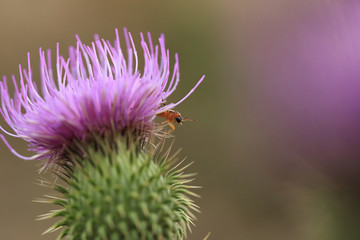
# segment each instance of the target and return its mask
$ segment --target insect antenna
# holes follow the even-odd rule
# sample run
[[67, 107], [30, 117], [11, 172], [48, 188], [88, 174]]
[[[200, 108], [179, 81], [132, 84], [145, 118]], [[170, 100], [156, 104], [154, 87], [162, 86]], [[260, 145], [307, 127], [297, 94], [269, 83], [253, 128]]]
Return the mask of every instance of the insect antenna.
[[189, 121], [194, 122], [195, 120], [196, 119], [187, 118], [183, 118], [182, 121], [184, 122], [185, 121]]

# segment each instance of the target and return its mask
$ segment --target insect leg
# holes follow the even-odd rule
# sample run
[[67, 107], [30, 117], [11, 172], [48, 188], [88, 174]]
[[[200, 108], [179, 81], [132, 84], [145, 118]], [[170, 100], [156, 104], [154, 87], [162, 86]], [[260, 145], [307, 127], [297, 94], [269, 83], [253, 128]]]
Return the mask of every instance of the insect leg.
[[160, 124], [165, 124], [169, 123], [170, 125], [170, 121], [168, 120], [165, 121]]
[[169, 133], [173, 132], [175, 129], [175, 125], [173, 123], [169, 122], [168, 121], [168, 125], [172, 128], [167, 132]]

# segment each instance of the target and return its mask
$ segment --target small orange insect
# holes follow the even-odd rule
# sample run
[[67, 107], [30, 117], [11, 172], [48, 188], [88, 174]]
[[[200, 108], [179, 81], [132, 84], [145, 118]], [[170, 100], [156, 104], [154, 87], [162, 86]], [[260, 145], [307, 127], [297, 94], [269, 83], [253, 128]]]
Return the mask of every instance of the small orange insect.
[[161, 123], [162, 124], [168, 124], [172, 129], [167, 133], [170, 133], [174, 131], [175, 130], [175, 126], [174, 123], [177, 122], [180, 126], [185, 121], [195, 121], [194, 119], [184, 118], [183, 118], [179, 112], [172, 110], [168, 110], [166, 111], [155, 115], [166, 119], [167, 120]]

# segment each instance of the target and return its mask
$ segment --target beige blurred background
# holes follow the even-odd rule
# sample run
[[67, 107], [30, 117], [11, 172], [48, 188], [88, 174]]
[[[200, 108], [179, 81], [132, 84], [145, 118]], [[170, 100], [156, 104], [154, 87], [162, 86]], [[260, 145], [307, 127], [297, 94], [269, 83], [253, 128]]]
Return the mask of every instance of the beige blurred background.
[[[189, 170], [198, 173], [195, 184], [203, 186], [198, 192], [201, 196], [196, 202], [202, 209], [188, 239], [202, 239], [211, 231], [210, 239], [297, 240], [360, 239], [358, 197], [359, 149], [360, 128], [356, 127], [360, 114], [357, 84], [360, 79], [358, 72], [352, 72], [353, 82], [346, 82], [346, 74], [335, 75], [327, 71], [336, 67], [339, 55], [326, 55], [332, 48], [342, 53], [342, 46], [351, 46], [344, 59], [356, 60], [360, 52], [355, 33], [349, 43], [341, 39], [349, 39], [348, 31], [360, 31], [360, 27], [348, 27], [347, 21], [358, 23], [355, 19], [345, 17], [359, 12], [352, 12], [354, 1], [238, 0], [222, 0], [175, 1], [169, 0], [135, 1], [95, 1], [1, 0], [0, 5], [0, 75], [18, 74], [18, 64], [26, 65], [26, 53], [30, 51], [34, 76], [38, 76], [38, 47], [55, 49], [56, 42], [60, 43], [61, 52], [66, 55], [68, 46], [75, 44], [75, 33], [88, 44], [96, 32], [105, 39], [114, 40], [114, 29], [126, 27], [139, 40], [138, 32], [150, 31], [154, 39], [161, 33], [165, 33], [166, 43], [172, 54], [178, 51], [180, 59], [181, 83], [170, 101], [176, 101], [186, 94], [202, 75], [206, 73], [206, 79], [193, 95], [177, 108], [183, 115], [197, 119], [196, 123], [188, 123], [176, 129], [176, 148], [182, 148], [181, 156], [187, 156], [188, 161], [196, 161]], [[36, 172], [40, 163], [18, 160], [1, 142], [0, 192], [0, 239], [56, 239], [57, 233], [40, 236], [52, 221], [34, 221], [37, 215], [48, 212], [51, 207], [31, 201], [48, 193], [48, 189], [35, 184], [36, 180], [48, 177]], [[27, 155], [25, 142], [8, 138], [10, 143], [23, 154]], [[314, 80], [329, 79], [334, 76], [328, 90], [329, 82]], [[334, 59], [331, 63], [322, 64], [324, 59]], [[311, 62], [314, 58], [318, 59], [319, 66]], [[301, 57], [308, 52], [315, 57]], [[336, 39], [327, 44], [327, 39]]]

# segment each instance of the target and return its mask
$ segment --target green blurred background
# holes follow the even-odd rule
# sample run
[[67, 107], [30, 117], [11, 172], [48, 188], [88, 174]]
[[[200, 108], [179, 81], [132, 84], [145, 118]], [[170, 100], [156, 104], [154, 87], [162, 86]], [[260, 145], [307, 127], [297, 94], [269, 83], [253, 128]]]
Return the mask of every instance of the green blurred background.
[[[38, 47], [54, 49], [58, 41], [62, 54], [67, 54], [67, 47], [75, 44], [75, 34], [79, 35], [83, 42], [90, 43], [95, 33], [106, 39], [114, 40], [114, 28], [127, 28], [139, 42], [139, 32], [151, 32], [154, 39], [164, 32], [166, 39], [166, 45], [173, 57], [176, 51], [180, 58], [181, 83], [169, 102], [177, 101], [189, 91], [202, 75], [206, 74], [205, 80], [190, 98], [176, 108], [186, 117], [196, 118], [196, 123], [187, 123], [175, 130], [176, 140], [175, 149], [182, 147], [181, 157], [187, 156], [187, 162], [195, 162], [188, 171], [198, 173], [195, 184], [204, 187], [196, 191], [202, 197], [196, 201], [202, 210], [188, 239], [203, 239], [207, 233], [212, 232], [209, 239], [294, 240], [360, 239], [358, 197], [358, 164], [342, 165], [348, 158], [353, 162], [359, 162], [359, 128], [346, 129], [357, 134], [350, 140], [326, 135], [328, 128], [323, 129], [323, 122], [310, 119], [308, 125], [302, 125], [295, 133], [293, 127], [302, 122], [302, 117], [312, 109], [310, 104], [296, 115], [293, 125], [282, 125], [283, 115], [299, 106], [295, 103], [283, 108], [275, 108], [289, 101], [286, 96], [275, 100], [273, 89], [282, 89], [282, 82], [275, 81], [276, 77], [267, 75], [280, 70], [271, 67], [272, 61], [285, 61], [276, 57], [277, 51], [288, 38], [301, 21], [307, 21], [333, 4], [348, 1], [244, 0], [212, 0], [184, 1], [160, 0], [144, 1], [44, 0], [1, 0], [0, 5], [0, 75], [18, 74], [18, 64], [26, 65], [26, 53], [30, 51], [34, 76], [39, 77]], [[0, 144], [1, 159], [0, 176], [0, 239], [56, 239], [57, 233], [39, 236], [50, 225], [51, 221], [34, 221], [37, 215], [48, 212], [52, 207], [31, 201], [49, 192], [46, 188], [36, 185], [36, 179], [46, 179], [47, 176], [38, 174], [39, 163], [20, 160], [11, 154], [4, 144]], [[21, 153], [28, 156], [24, 142], [8, 138], [10, 143]], [[301, 139], [305, 142], [314, 137], [314, 133], [318, 140], [308, 146], [292, 139]], [[327, 149], [340, 149], [334, 158]], [[333, 140], [339, 144], [328, 144], [324, 139]], [[350, 154], [343, 157], [341, 149]], [[304, 136], [304, 129], [312, 133]], [[295, 38], [288, 42], [302, 41]], [[330, 168], [328, 158], [333, 159]], [[359, 120], [356, 113], [352, 119]], [[336, 133], [342, 129], [331, 129]], [[358, 104], [353, 109], [360, 109]]]

